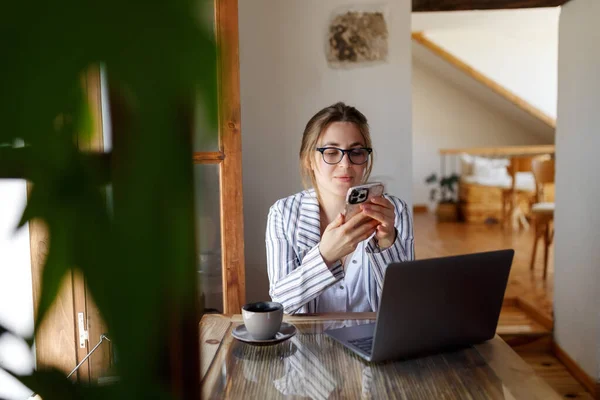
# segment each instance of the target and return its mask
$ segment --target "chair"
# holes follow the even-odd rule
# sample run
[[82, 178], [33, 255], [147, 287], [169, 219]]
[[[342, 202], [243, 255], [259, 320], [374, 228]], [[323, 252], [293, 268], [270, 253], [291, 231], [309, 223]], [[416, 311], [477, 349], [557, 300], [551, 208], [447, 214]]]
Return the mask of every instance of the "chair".
[[554, 202], [547, 202], [545, 190], [549, 184], [554, 184], [555, 168], [554, 159], [548, 157], [544, 158], [537, 158], [532, 161], [532, 166], [536, 187], [536, 202], [532, 205], [531, 210], [532, 221], [534, 225], [534, 241], [530, 269], [534, 269], [537, 247], [540, 238], [543, 238], [544, 244], [544, 263], [543, 278], [546, 280], [548, 263], [548, 252], [554, 236], [553, 223], [555, 204]]
[[507, 168], [508, 173], [512, 179], [511, 187], [503, 189], [502, 194], [502, 227], [506, 227], [506, 222], [510, 219], [510, 225], [514, 230], [518, 229], [521, 224], [525, 230], [529, 228], [529, 224], [521, 207], [522, 202], [528, 203], [534, 192], [534, 188], [527, 185], [521, 185], [517, 183], [517, 174], [523, 172], [531, 172], [532, 168], [532, 161], [534, 157], [527, 156], [521, 157], [512, 157]]

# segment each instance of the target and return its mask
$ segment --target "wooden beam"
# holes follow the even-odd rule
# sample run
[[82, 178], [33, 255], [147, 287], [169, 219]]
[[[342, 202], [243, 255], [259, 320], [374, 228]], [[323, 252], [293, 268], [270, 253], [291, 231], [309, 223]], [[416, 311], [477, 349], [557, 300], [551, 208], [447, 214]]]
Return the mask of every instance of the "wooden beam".
[[[103, 122], [102, 115], [101, 80], [100, 66], [96, 65], [90, 67], [86, 75], [86, 92], [91, 113], [93, 117], [93, 130], [89, 140], [78, 140], [78, 146], [81, 151], [94, 152], [98, 154], [105, 154]], [[101, 335], [109, 332], [105, 322], [87, 287], [87, 284], [80, 273], [74, 273], [74, 293], [75, 315], [77, 319], [77, 313], [85, 310], [85, 325], [89, 336], [86, 349], [82, 355], [84, 356], [100, 341]], [[99, 379], [109, 373], [111, 358], [111, 347], [109, 342], [104, 342], [102, 346], [98, 347], [94, 353], [80, 369], [85, 368], [88, 372], [88, 378], [90, 382], [97, 383]], [[106, 164], [103, 168], [108, 172], [110, 171], [110, 154], [108, 154]], [[83, 377], [81, 372], [79, 376], [81, 382]]]
[[194, 164], [218, 164], [222, 162], [225, 158], [224, 152], [195, 152], [193, 155], [193, 160]]
[[570, 0], [412, 0], [412, 12], [454, 11], [475, 10], [513, 9], [525, 8], [555, 7], [562, 6]]
[[220, 141], [226, 155], [221, 164], [220, 182], [221, 196], [221, 220], [222, 270], [224, 313], [238, 313], [245, 302], [245, 265], [244, 260], [243, 221], [242, 173], [240, 89], [238, 13], [238, 0], [215, 0], [216, 35], [218, 52], [217, 64], [218, 78], [218, 101], [219, 107], [218, 124]]
[[475, 69], [427, 38], [420, 32], [412, 33], [412, 39], [426, 48], [453, 66], [507, 100], [516, 106], [547, 125], [552, 128], [556, 128], [556, 120], [532, 105], [528, 102], [506, 88]]

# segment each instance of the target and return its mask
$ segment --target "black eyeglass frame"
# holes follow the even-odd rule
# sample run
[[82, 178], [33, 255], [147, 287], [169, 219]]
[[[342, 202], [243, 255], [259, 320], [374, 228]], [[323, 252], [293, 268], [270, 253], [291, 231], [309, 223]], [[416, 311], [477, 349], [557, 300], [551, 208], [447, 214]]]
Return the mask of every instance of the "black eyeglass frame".
[[[345, 154], [348, 154], [348, 158], [351, 163], [355, 165], [362, 165], [368, 162], [370, 153], [371, 154], [374, 149], [366, 147], [354, 148], [345, 150], [340, 148], [334, 147], [324, 147], [316, 148], [315, 150], [321, 152], [324, 162], [330, 165], [334, 165], [339, 163], [342, 161]], [[338, 162], [334, 163], [327, 162], [325, 159], [324, 152], [324, 151], [328, 150], [336, 150], [341, 151], [342, 155]], [[357, 150], [366, 150], [368, 154], [366, 160], [362, 163], [355, 163], [352, 159], [350, 153]]]

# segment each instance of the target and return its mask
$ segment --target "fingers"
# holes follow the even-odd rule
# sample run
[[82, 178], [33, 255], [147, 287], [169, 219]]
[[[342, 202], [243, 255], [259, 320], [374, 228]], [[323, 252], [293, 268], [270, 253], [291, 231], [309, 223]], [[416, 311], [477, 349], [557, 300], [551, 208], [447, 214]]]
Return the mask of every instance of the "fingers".
[[388, 208], [393, 210], [394, 208], [393, 204], [387, 199], [386, 198], [382, 196], [378, 196], [371, 199], [371, 202], [374, 204]]
[[389, 247], [395, 241], [396, 230], [394, 225], [396, 216], [394, 206], [389, 200], [383, 197], [379, 197], [371, 199], [371, 203], [363, 205], [362, 212], [381, 223], [376, 228], [376, 232], [375, 236], [381, 245], [385, 248]]
[[379, 222], [375, 220], [371, 220], [371, 221], [364, 223], [358, 227], [347, 232], [347, 234], [352, 242], [359, 242], [367, 238], [374, 233], [376, 228], [379, 224]]
[[372, 219], [372, 217], [368, 215], [361, 211], [347, 221], [346, 225], [349, 229], [353, 229], [358, 226], [367, 221]]
[[354, 239], [355, 243], [355, 247], [361, 242], [369, 238], [373, 233], [374, 229], [366, 232]]
[[387, 225], [391, 224], [393, 225], [395, 217], [395, 213], [393, 209], [390, 209], [380, 205], [370, 204], [365, 205], [361, 206], [362, 212], [372, 218], [377, 220], [381, 223]]
[[372, 203], [370, 204], [365, 204], [361, 205], [361, 210], [372, 210], [388, 215], [394, 215], [395, 213], [394, 209], [392, 206], [391, 208], [384, 205], [376, 204]]
[[341, 213], [339, 213], [337, 217], [327, 226], [325, 230], [327, 231], [338, 227], [344, 224], [345, 220], [345, 218], [343, 214]]

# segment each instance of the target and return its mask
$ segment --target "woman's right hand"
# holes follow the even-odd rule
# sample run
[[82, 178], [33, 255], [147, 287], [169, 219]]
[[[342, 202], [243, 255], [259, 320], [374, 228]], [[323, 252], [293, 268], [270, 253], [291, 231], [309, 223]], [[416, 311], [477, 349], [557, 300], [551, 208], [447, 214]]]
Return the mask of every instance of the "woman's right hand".
[[328, 268], [343, 257], [353, 252], [361, 241], [365, 240], [374, 233], [379, 222], [366, 215], [361, 211], [345, 223], [344, 216], [340, 213], [335, 220], [328, 225], [323, 233], [319, 246], [320, 253]]

